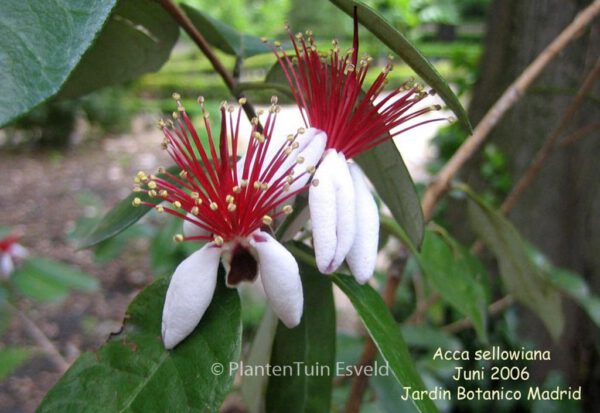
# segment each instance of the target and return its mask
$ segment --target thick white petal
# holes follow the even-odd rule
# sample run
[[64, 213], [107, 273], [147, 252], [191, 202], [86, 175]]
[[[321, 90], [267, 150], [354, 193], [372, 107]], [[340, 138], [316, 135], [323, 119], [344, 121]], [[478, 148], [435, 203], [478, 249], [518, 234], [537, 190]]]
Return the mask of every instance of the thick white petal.
[[288, 328], [292, 328], [300, 323], [303, 310], [303, 291], [298, 266], [294, 257], [287, 249], [267, 233], [259, 232], [249, 241], [257, 253], [260, 277], [267, 297], [274, 312]]
[[14, 266], [12, 258], [9, 253], [0, 253], [0, 274], [4, 276], [4, 278], [8, 279], [14, 269]]
[[[188, 237], [201, 236], [209, 236], [210, 232], [187, 220], [184, 220], [183, 225], [183, 232], [184, 236]], [[191, 219], [201, 221], [198, 217], [188, 212], [187, 217]]]
[[309, 128], [306, 132], [298, 137], [297, 140], [299, 144], [298, 153], [294, 152], [295, 158], [292, 159], [295, 160], [300, 156], [305, 160], [294, 167], [294, 176], [297, 177], [305, 173], [305, 174], [300, 178], [293, 182], [290, 187], [290, 191], [294, 191], [306, 185], [311, 175], [305, 172], [309, 166], [315, 167], [321, 158], [325, 149], [327, 139], [327, 135], [321, 130], [313, 128]]
[[350, 164], [349, 168], [353, 179], [356, 205], [356, 232], [353, 245], [346, 257], [347, 262], [353, 275], [359, 283], [363, 284], [372, 276], [375, 269], [377, 257], [379, 233], [379, 215], [377, 205], [368, 187], [363, 173], [359, 166], [355, 164]]
[[209, 243], [180, 263], [172, 277], [167, 293], [163, 311], [162, 326], [162, 332], [163, 342], [166, 349], [172, 349], [192, 332], [202, 318], [212, 299], [216, 285], [218, 266], [221, 253], [221, 249]]
[[335, 169], [334, 165], [337, 160], [337, 156], [335, 152], [328, 152], [314, 174], [314, 180], [318, 182], [317, 186], [311, 186], [309, 190], [309, 206], [313, 232], [313, 239], [315, 251], [315, 257], [319, 270], [324, 273], [334, 259], [337, 244], [336, 225], [336, 194], [333, 174]]
[[309, 204], [313, 228], [313, 237], [317, 264], [320, 271], [325, 274], [332, 273], [340, 266], [351, 247], [354, 240], [355, 228], [355, 209], [354, 190], [351, 176], [344, 156], [334, 151], [328, 151], [315, 174], [314, 179], [318, 180], [318, 185], [310, 187], [309, 194]]

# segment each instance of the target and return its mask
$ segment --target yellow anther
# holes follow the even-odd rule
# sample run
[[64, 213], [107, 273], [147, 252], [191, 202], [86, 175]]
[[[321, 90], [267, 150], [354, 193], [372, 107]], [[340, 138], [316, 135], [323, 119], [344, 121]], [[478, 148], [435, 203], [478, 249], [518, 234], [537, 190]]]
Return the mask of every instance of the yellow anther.
[[181, 205], [180, 201], [174, 201], [172, 204], [173, 206], [177, 208], [181, 208], [182, 205]]
[[147, 185], [149, 189], [156, 189], [157, 187], [157, 183], [154, 181], [149, 181]]
[[278, 97], [274, 95], [272, 96], [271, 97], [271, 104], [276, 105], [278, 102]]
[[146, 180], [147, 180], [147, 176], [145, 172], [143, 171], [139, 171], [136, 175], [137, 178], [143, 181]]
[[240, 181], [240, 185], [242, 188], [248, 186], [248, 180], [244, 179], [243, 179]]
[[259, 189], [261, 185], [261, 182], [259, 181], [255, 181], [253, 184], [253, 188], [255, 189]]
[[157, 195], [157, 191], [155, 190], [150, 190], [149, 192], [148, 190], [148, 195], [151, 197], [156, 197]]
[[319, 180], [317, 179], [313, 179], [311, 183], [314, 187], [317, 187], [319, 184]]
[[164, 151], [165, 150], [168, 148], [169, 142], [167, 139], [164, 139], [161, 143], [161, 147]]
[[142, 192], [142, 189], [139, 187], [134, 187], [132, 191], [135, 192]]
[[306, 170], [309, 174], [313, 174], [316, 170], [315, 166], [311, 165], [306, 168]]
[[227, 110], [229, 113], [233, 113], [235, 111], [235, 107], [231, 104], [229, 104], [227, 108]]
[[188, 172], [184, 170], [182, 170], [181, 172], [180, 170], [179, 176], [182, 178], [186, 178], [188, 174]]
[[173, 99], [178, 101], [179, 99], [180, 101], [181, 97], [179, 93], [174, 92], [172, 95], [172, 97]]
[[273, 43], [275, 47], [280, 47], [281, 45], [282, 44], [278, 41], [276, 41]]
[[190, 195], [191, 198], [194, 199], [194, 200], [199, 198], [200, 194], [197, 192], [191, 192]]
[[165, 174], [166, 173], [166, 169], [164, 167], [160, 167], [157, 169], [157, 173], [161, 174]]
[[190, 210], [191, 214], [196, 215], [200, 214], [199, 213], [199, 208], [196, 206], [195, 206]]
[[230, 203], [227, 208], [229, 212], [233, 212], [235, 211], [237, 207], [236, 208], [236, 204], [232, 203]]
[[223, 238], [221, 236], [215, 235], [213, 239], [214, 239], [214, 244], [218, 246], [222, 246], [224, 242]]
[[164, 211], [164, 207], [161, 205], [156, 205], [155, 208], [158, 213], [163, 213]]
[[218, 208], [218, 206], [216, 202], [212, 201], [210, 204], [210, 208], [212, 211], [216, 211]]
[[287, 136], [287, 141], [289, 142], [293, 142], [295, 139], [294, 135], [291, 134]]
[[194, 201], [195, 205], [201, 205], [203, 202], [201, 198], [199, 198]]
[[261, 144], [265, 142], [265, 138], [264, 135], [258, 132], [254, 132], [253, 135], [254, 138]]
[[183, 242], [184, 240], [184, 236], [181, 234], [176, 234], [173, 238], [174, 241], [180, 243], [178, 242]]
[[163, 189], [159, 191], [159, 196], [165, 198], [168, 196], [168, 191]]
[[237, 185], [233, 187], [232, 190], [233, 192], [237, 194], [241, 192], [241, 190], [240, 186], [237, 186]]
[[234, 197], [231, 195], [227, 195], [225, 199], [228, 204], [230, 204], [234, 201]]
[[292, 149], [298, 149], [299, 147], [299, 142], [295, 141], [297, 142], [293, 142], [292, 147]]
[[141, 180], [136, 176], [134, 179], [134, 183], [136, 184], [140, 184], [141, 182]]
[[238, 99], [238, 103], [241, 105], [243, 105], [247, 103], [247, 99], [245, 97], [241, 97], [243, 98]]
[[269, 184], [265, 182], [262, 182], [260, 186], [261, 189], [263, 190], [267, 190], [269, 188]]
[[291, 147], [287, 147], [284, 151], [285, 155], [290, 155], [292, 153], [292, 149]]
[[293, 177], [291, 175], [287, 175], [289, 176], [286, 176], [286, 181], [288, 184], [292, 184], [293, 182]]
[[293, 210], [292, 206], [288, 205], [285, 205], [282, 210], [283, 210], [284, 213], [288, 215], [292, 213], [293, 211]]
[[306, 128], [301, 127], [299, 128], [298, 129], [298, 133], [300, 134], [304, 134], [306, 130], [304, 129]]
[[268, 42], [268, 38], [266, 37], [262, 37], [260, 38], [261, 42], [266, 43]]
[[305, 158], [301, 156], [298, 156], [296, 159], [296, 163], [301, 164], [305, 161]]
[[271, 225], [273, 221], [273, 219], [268, 215], [264, 215], [262, 219], [263, 224], [267, 225]]
[[142, 203], [141, 199], [138, 197], [137, 197], [133, 199], [132, 204], [135, 207], [137, 207], [141, 205]]
[[210, 115], [209, 112], [204, 112], [203, 115], [204, 119], [209, 119]]
[[202, 103], [203, 105], [205, 100], [204, 96], [199, 96], [197, 99], [198, 103], [202, 105]]
[[289, 183], [285, 183], [283, 187], [284, 191], [287, 192], [289, 191], [290, 185]]
[[179, 114], [177, 112], [173, 112], [172, 114], [172, 118], [174, 119], [178, 119], [179, 118]]

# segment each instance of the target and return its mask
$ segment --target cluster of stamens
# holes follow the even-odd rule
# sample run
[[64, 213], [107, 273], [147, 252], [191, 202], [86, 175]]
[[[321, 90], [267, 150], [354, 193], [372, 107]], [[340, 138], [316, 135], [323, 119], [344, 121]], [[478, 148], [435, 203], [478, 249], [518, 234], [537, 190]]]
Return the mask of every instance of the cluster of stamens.
[[200, 138], [181, 102], [179, 94], [174, 94], [178, 109], [169, 120], [159, 122], [165, 137], [162, 146], [177, 164], [180, 172], [174, 173], [160, 167], [156, 174], [148, 175], [141, 170], [135, 177], [135, 191], [147, 196], [134, 198], [133, 205], [153, 207], [160, 213], [166, 212], [192, 223], [201, 229], [207, 235], [175, 236], [176, 241], [198, 240], [213, 241], [217, 246], [242, 236], [246, 237], [264, 226], [270, 226], [280, 215], [293, 213], [292, 205], [282, 205], [307, 186], [291, 190], [290, 186], [305, 174], [314, 172], [314, 165], [307, 166], [300, 174], [293, 169], [304, 161], [300, 156], [293, 157], [299, 146], [297, 139], [299, 135], [304, 133], [304, 127], [288, 137], [277, 147], [272, 138], [275, 121], [280, 109], [274, 96], [262, 128], [258, 116], [251, 121], [252, 128], [246, 154], [238, 153], [241, 109], [246, 99], [239, 99], [239, 108], [225, 102], [221, 103], [221, 127], [218, 137], [214, 136], [202, 96], [198, 101], [203, 113], [204, 141]]
[[371, 86], [364, 93], [362, 87], [373, 59], [366, 54], [358, 58], [358, 24], [355, 17], [353, 46], [343, 53], [336, 39], [332, 41], [332, 46], [326, 54], [320, 53], [311, 32], [292, 34], [288, 26], [289, 36], [293, 45], [294, 53], [290, 58], [279, 42], [274, 42], [272, 48], [287, 79], [296, 101], [300, 107], [305, 124], [327, 132], [327, 149], [332, 148], [351, 158], [404, 132], [425, 123], [442, 120], [442, 118], [410, 123], [405, 127], [398, 130], [398, 127], [428, 112], [441, 109], [438, 105], [429, 106], [411, 112], [414, 106], [433, 91], [425, 92], [422, 86], [411, 80], [382, 97], [382, 91], [387, 82], [387, 77], [392, 68], [391, 58]]

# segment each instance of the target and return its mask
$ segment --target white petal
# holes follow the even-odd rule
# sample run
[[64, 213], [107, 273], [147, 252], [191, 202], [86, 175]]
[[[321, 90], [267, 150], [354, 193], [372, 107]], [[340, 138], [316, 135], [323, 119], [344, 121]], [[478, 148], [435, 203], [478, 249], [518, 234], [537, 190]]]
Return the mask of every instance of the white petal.
[[191, 333], [200, 321], [212, 299], [216, 285], [218, 266], [221, 253], [221, 249], [209, 243], [180, 263], [173, 275], [167, 292], [163, 311], [162, 326], [162, 332], [163, 342], [166, 349], [171, 349]]
[[274, 312], [288, 328], [294, 327], [300, 323], [303, 310], [303, 291], [298, 266], [294, 257], [285, 247], [268, 234], [258, 231], [249, 242], [257, 253], [260, 277], [267, 297]]
[[344, 156], [334, 151], [328, 151], [315, 174], [313, 179], [318, 180], [318, 185], [310, 187], [309, 194], [309, 204], [313, 228], [313, 237], [317, 264], [320, 271], [326, 274], [331, 273], [339, 267], [353, 244], [355, 231], [355, 209], [354, 190], [351, 176]]
[[321, 130], [313, 128], [309, 128], [304, 134], [300, 135], [296, 140], [299, 144], [298, 152], [294, 154], [295, 158], [292, 160], [296, 160], [298, 156], [302, 157], [304, 161], [294, 167], [294, 176], [296, 177], [305, 174], [290, 185], [290, 191], [294, 191], [306, 185], [311, 175], [305, 172], [309, 166], [315, 167], [321, 158], [325, 149], [327, 139], [327, 135]]
[[12, 258], [9, 253], [0, 253], [1, 256], [0, 261], [0, 272], [7, 280], [9, 276], [10, 276], [14, 269], [14, 266]]
[[[184, 236], [188, 237], [203, 236], [209, 236], [210, 232], [191, 222], [187, 220], [184, 220], [183, 225], [183, 232]], [[198, 217], [188, 212], [187, 217], [194, 220], [201, 221]]]
[[356, 232], [354, 242], [346, 258], [348, 264], [353, 275], [359, 283], [364, 284], [374, 273], [377, 257], [379, 233], [379, 215], [377, 205], [366, 183], [364, 175], [359, 166], [355, 164], [350, 164], [349, 168], [353, 179], [356, 204]]

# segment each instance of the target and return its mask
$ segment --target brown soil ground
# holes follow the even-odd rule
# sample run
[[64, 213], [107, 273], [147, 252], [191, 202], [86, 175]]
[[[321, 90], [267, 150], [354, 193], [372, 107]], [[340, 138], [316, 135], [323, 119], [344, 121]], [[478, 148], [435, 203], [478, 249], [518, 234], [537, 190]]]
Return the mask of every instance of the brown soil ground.
[[[0, 225], [11, 227], [24, 235], [21, 242], [33, 256], [47, 257], [73, 265], [96, 276], [101, 285], [100, 290], [93, 294], [73, 293], [61, 304], [41, 304], [25, 299], [19, 300], [19, 307], [45, 334], [70, 363], [83, 351], [95, 349], [104, 342], [110, 333], [119, 329], [127, 305], [140, 288], [152, 280], [143, 246], [128, 248], [127, 255], [118, 260], [102, 265], [96, 263], [90, 250], [78, 251], [68, 236], [78, 218], [86, 214], [85, 206], [76, 199], [80, 191], [89, 191], [103, 200], [104, 208], [109, 208], [129, 193], [135, 172], [140, 169], [150, 171], [166, 161], [160, 148], [161, 134], [145, 119], [134, 123], [132, 134], [83, 143], [59, 152], [0, 152], [0, 174], [2, 181], [0, 188]], [[37, 351], [35, 356], [16, 370], [12, 375], [0, 383], [0, 413], [20, 413], [33, 412], [46, 392], [62, 375], [44, 352]], [[35, 343], [17, 318], [13, 317], [10, 327], [0, 338], [0, 346], [11, 345], [35, 347]]]

